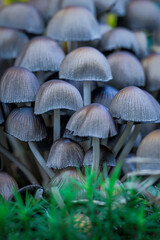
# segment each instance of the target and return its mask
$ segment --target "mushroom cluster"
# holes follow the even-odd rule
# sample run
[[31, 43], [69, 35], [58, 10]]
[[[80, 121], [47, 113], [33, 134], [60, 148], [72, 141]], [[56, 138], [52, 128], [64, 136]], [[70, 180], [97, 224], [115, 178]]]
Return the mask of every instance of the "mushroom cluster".
[[[110, 175], [118, 162], [123, 163], [122, 174], [126, 174], [125, 169], [139, 173], [153, 172], [160, 168], [159, 126], [160, 120], [160, 11], [156, 2], [149, 0], [30, 0], [26, 3], [18, 2], [0, 7], [0, 128], [1, 137], [0, 144], [0, 161], [1, 165], [0, 182], [0, 194], [7, 200], [11, 194], [12, 185], [18, 189], [17, 183], [7, 173], [15, 178], [20, 186], [32, 184], [38, 188], [52, 182], [55, 192], [59, 191], [56, 186], [66, 181], [66, 176], [80, 180], [78, 170], [85, 179], [85, 168], [90, 167], [95, 180], [100, 173], [105, 178], [104, 170]], [[127, 157], [132, 153], [135, 159], [127, 163]], [[132, 161], [136, 162], [136, 168], [127, 168]]]

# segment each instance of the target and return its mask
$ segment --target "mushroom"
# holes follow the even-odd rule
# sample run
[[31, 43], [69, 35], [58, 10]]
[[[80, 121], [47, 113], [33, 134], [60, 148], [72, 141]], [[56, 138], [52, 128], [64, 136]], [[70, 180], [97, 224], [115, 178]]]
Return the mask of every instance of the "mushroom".
[[95, 5], [93, 0], [86, 0], [88, 1], [84, 0], [62, 0], [61, 8], [64, 8], [74, 6], [78, 6], [83, 7], [90, 11], [94, 16], [95, 14]]
[[49, 38], [45, 37], [36, 37], [31, 40], [28, 44], [21, 52], [16, 60], [15, 65], [16, 66], [24, 67], [37, 74], [37, 78], [39, 79], [40, 83], [43, 83], [45, 79], [44, 78], [44, 72], [48, 72], [49, 71], [53, 73], [58, 72], [60, 67], [60, 65], [65, 56], [63, 51], [57, 42], [56, 42]]
[[35, 114], [42, 114], [52, 110], [54, 110], [54, 131], [53, 133], [54, 141], [60, 138], [60, 109], [66, 109], [70, 110], [75, 111], [82, 107], [83, 103], [82, 98], [79, 92], [75, 87], [68, 83], [64, 81], [58, 80], [51, 80], [41, 85], [36, 95], [35, 106], [35, 111], [34, 109]]
[[145, 76], [143, 68], [141, 64], [137, 58], [134, 55], [127, 52], [122, 51], [118, 51], [107, 56], [108, 61], [110, 65], [112, 74], [113, 75], [113, 79], [110, 84], [115, 87], [119, 89], [129, 86], [144, 86], [145, 84]]
[[18, 185], [14, 178], [8, 174], [4, 172], [0, 172], [0, 194], [5, 200], [9, 200], [10, 196], [13, 194], [13, 190], [16, 189], [18, 189]]
[[141, 59], [142, 59], [148, 55], [149, 54], [148, 43], [147, 36], [145, 32], [141, 31], [135, 31], [133, 32], [136, 38], [138, 43], [139, 53], [138, 57]]
[[41, 16], [37, 10], [33, 6], [26, 3], [14, 3], [0, 9], [0, 26], [3, 27], [9, 27], [25, 31], [28, 33], [35, 34], [42, 34], [44, 30], [44, 25], [43, 20]]
[[87, 105], [91, 103], [90, 88], [90, 82], [93, 81], [101, 81], [106, 82], [112, 79], [112, 75], [111, 72], [110, 67], [107, 60], [101, 52], [100, 52], [94, 48], [88, 47], [83, 47], [75, 50], [68, 54], [64, 59], [60, 67], [60, 72], [59, 74], [61, 79], [63, 79], [75, 81], [82, 81], [84, 82], [83, 86], [84, 98], [84, 105]]
[[75, 113], [72, 116], [68, 122], [66, 127], [72, 134], [76, 136], [76, 135], [84, 137], [87, 136], [92, 137], [93, 145], [93, 157], [92, 174], [94, 171], [96, 175], [98, 174], [99, 170], [100, 152], [100, 148], [99, 139], [104, 139], [117, 134], [113, 120], [107, 108], [100, 104], [93, 103], [93, 104], [88, 105], [80, 109]]
[[109, 109], [112, 116], [114, 118], [120, 119], [127, 122], [126, 128], [118, 141], [115, 146], [113, 150], [113, 151], [116, 157], [118, 153], [126, 139], [134, 123], [139, 123], [135, 125], [135, 128], [128, 142], [125, 146], [118, 159], [123, 160], [121, 159], [125, 160], [125, 158], [128, 154], [131, 149], [132, 149], [135, 139], [136, 139], [140, 129], [140, 123], [148, 122], [155, 122], [160, 120], [160, 106], [156, 100], [148, 93], [134, 86], [130, 86], [123, 89], [118, 92], [113, 99], [110, 105]]

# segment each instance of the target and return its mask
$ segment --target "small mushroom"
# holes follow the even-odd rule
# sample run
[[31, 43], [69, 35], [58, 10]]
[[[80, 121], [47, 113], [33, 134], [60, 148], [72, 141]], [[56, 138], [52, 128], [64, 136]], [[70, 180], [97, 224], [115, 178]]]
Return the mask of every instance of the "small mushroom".
[[13, 193], [13, 189], [16, 188], [14, 189], [18, 189], [18, 186], [14, 178], [8, 174], [4, 172], [0, 172], [0, 195], [2, 195], [2, 196], [5, 200], [9, 200], [9, 199]]

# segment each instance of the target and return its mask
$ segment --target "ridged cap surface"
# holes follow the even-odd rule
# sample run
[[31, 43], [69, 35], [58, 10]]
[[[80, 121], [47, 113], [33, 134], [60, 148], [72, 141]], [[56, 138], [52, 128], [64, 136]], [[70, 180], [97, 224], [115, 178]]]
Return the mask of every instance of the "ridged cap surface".
[[39, 141], [45, 138], [47, 134], [46, 133], [46, 129], [44, 123], [44, 122], [41, 116], [35, 116], [32, 108], [25, 107], [23, 108], [18, 108], [13, 110], [9, 115], [6, 121], [5, 130], [7, 133], [17, 138], [22, 141]]
[[87, 9], [92, 12], [93, 15], [95, 12], [95, 5], [94, 0], [86, 0], [88, 1], [84, 0], [62, 0], [61, 8], [69, 7], [74, 6], [78, 6], [83, 7]]
[[156, 91], [160, 89], [160, 54], [154, 54], [150, 55], [144, 59], [143, 58], [142, 63], [146, 77], [147, 85], [147, 89], [150, 91]]
[[25, 67], [26, 68], [33, 72], [42, 71], [50, 71], [55, 72], [59, 71], [60, 65], [65, 55], [62, 49], [59, 45], [59, 44], [49, 38], [45, 37], [36, 37], [31, 40], [26, 47], [22, 50], [15, 63], [15, 66]]
[[61, 79], [66, 79], [76, 81], [108, 81], [112, 79], [112, 76], [110, 67], [107, 60], [103, 54], [99, 51], [94, 48], [90, 47], [82, 47], [73, 51], [66, 56], [61, 65], [59, 75]]
[[96, 8], [97, 8], [97, 12], [101, 14], [102, 13], [108, 11], [115, 5], [118, 0], [95, 0]]
[[152, 31], [156, 29], [160, 23], [160, 12], [158, 8], [158, 6], [156, 6], [156, 4], [151, 1], [143, 0], [137, 0], [139, 1], [131, 0], [127, 6], [126, 16], [126, 20], [128, 25], [131, 29], [139, 30], [139, 29], [143, 30], [143, 29], [147, 30]]
[[107, 108], [102, 105], [94, 103], [89, 105], [88, 105], [80, 109], [75, 113], [72, 116], [69, 120], [66, 127], [69, 131], [71, 131], [73, 135], [84, 136], [82, 137], [87, 136], [105, 139], [109, 137], [109, 136], [113, 136], [117, 134], [113, 120]]
[[110, 65], [112, 74], [113, 76], [113, 80], [111, 81], [111, 85], [113, 85], [115, 87], [120, 89], [129, 86], [144, 86], [145, 84], [145, 76], [143, 68], [141, 64], [137, 58], [133, 55], [129, 53], [120, 51], [122, 52], [116, 52], [107, 56], [108, 61]]
[[80, 7], [67, 7], [57, 12], [53, 17], [48, 24], [46, 32], [47, 36], [48, 36], [55, 40], [60, 41], [91, 41], [96, 39], [100, 39], [100, 33], [99, 26], [96, 20], [92, 14], [91, 13], [91, 12], [84, 8]]
[[149, 52], [148, 46], [148, 42], [147, 37], [145, 32], [141, 31], [136, 31], [134, 32], [133, 32], [137, 40], [138, 44], [139, 51], [139, 55], [140, 59], [141, 59], [147, 56]]
[[34, 102], [37, 91], [40, 86], [38, 80], [33, 73], [28, 70], [24, 68], [18, 67], [11, 67], [4, 73], [1, 79], [0, 84], [0, 100], [5, 103], [13, 103], [30, 102]]
[[50, 168], [59, 169], [63, 169], [69, 167], [80, 167], [84, 164], [83, 163], [84, 152], [81, 146], [77, 143], [69, 139], [60, 139], [53, 143], [53, 144], [49, 153], [48, 159], [47, 162], [47, 166]]
[[0, 58], [5, 59], [12, 59], [16, 58], [22, 49], [29, 40], [26, 34], [23, 33], [17, 30], [9, 28], [6, 28], [0, 27]]
[[43, 84], [39, 89], [36, 96], [35, 105], [35, 114], [40, 114], [56, 109], [66, 109], [75, 111], [82, 107], [83, 105], [83, 101], [81, 96], [78, 90], [72, 85], [64, 81], [58, 80], [50, 80]]
[[15, 188], [18, 189], [18, 186], [14, 178], [8, 174], [4, 172], [0, 172], [0, 195], [2, 195], [2, 197], [6, 200], [8, 200], [13, 193], [13, 189]]
[[29, 33], [38, 34], [42, 34], [44, 30], [44, 25], [43, 20], [38, 11], [31, 5], [23, 3], [16, 3], [3, 7], [0, 11], [0, 26], [7, 27], [15, 28], [21, 30], [25, 31]]
[[[117, 93], [113, 99], [110, 105], [109, 109], [112, 116], [112, 117], [127, 121], [140, 122], [154, 122], [160, 120], [160, 105], [158, 108], [158, 101], [157, 103], [155, 99], [153, 102], [153, 98], [148, 95], [152, 96], [148, 93], [147, 93], [139, 88], [134, 86], [130, 86], [125, 88], [124, 88]], [[153, 103], [156, 102], [156, 104]]]
[[129, 50], [133, 52], [137, 55], [139, 54], [138, 43], [136, 38], [133, 33], [129, 30], [125, 28], [119, 27], [114, 29], [113, 29], [109, 31], [105, 34], [103, 36], [101, 42], [101, 49], [104, 51], [112, 51], [118, 49], [125, 49]]

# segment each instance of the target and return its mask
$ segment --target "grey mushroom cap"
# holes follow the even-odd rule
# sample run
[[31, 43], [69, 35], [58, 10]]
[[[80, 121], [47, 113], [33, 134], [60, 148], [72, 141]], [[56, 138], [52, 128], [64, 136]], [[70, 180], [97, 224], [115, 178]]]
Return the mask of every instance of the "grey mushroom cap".
[[66, 79], [76, 81], [108, 81], [112, 79], [112, 75], [110, 67], [107, 60], [103, 54], [101, 52], [94, 48], [90, 47], [82, 47], [73, 51], [66, 56], [61, 65], [59, 75], [61, 79]]
[[147, 93], [139, 88], [134, 86], [130, 86], [124, 88], [117, 93], [111, 102], [109, 109], [112, 116], [112, 117], [117, 118], [121, 120], [128, 121], [145, 123], [146, 122], [152, 122], [159, 121], [160, 119], [160, 107], [156, 101], [155, 99], [153, 102], [153, 98], [149, 96], [151, 94]]
[[99, 26], [96, 20], [92, 14], [91, 13], [91, 12], [84, 8], [80, 7], [67, 7], [57, 12], [53, 17], [48, 24], [46, 32], [46, 35], [57, 41], [90, 41], [101, 38], [100, 33]]
[[10, 196], [13, 194], [13, 190], [16, 189], [18, 189], [18, 186], [14, 178], [8, 174], [4, 172], [0, 172], [0, 194], [5, 200], [9, 200]]
[[145, 137], [140, 144], [137, 150], [136, 155], [138, 157], [151, 158], [156, 159], [160, 159], [160, 129], [157, 129], [151, 132], [146, 136]]
[[47, 167], [55, 169], [63, 169], [69, 167], [82, 167], [83, 164], [84, 152], [83, 148], [77, 143], [69, 139], [61, 138], [63, 139], [59, 139], [55, 142], [53, 144], [49, 153], [48, 159], [47, 162]]
[[87, 136], [104, 139], [110, 137], [108, 136], [113, 136], [117, 134], [116, 128], [115, 127], [114, 122], [107, 108], [100, 104], [94, 103], [81, 108], [76, 112], [75, 112], [69, 120], [66, 127], [73, 135], [80, 136], [84, 137]]
[[113, 29], [107, 32], [102, 36], [101, 43], [101, 47], [102, 51], [111, 51], [119, 49], [125, 49], [129, 50], [133, 52], [137, 55], [139, 54], [139, 52], [138, 43], [136, 38], [134, 34], [129, 30], [125, 28], [119, 27], [114, 29]]
[[110, 10], [115, 4], [116, 4], [117, 0], [95, 0], [95, 4], [97, 9], [97, 12], [100, 14]]
[[156, 91], [160, 89], [160, 74], [159, 70], [160, 66], [160, 54], [152, 54], [142, 60], [142, 63], [146, 77], [147, 89], [148, 90], [152, 92], [152, 91]]
[[111, 102], [113, 98], [118, 92], [119, 91], [111, 86], [107, 85], [108, 86], [103, 86], [96, 89], [92, 92], [92, 102], [94, 103], [98, 103], [103, 105], [108, 108], [109, 108]]
[[61, 8], [69, 7], [74, 6], [78, 6], [83, 7], [89, 10], [89, 12], [90, 10], [92, 14], [95, 14], [95, 7], [94, 0], [86, 0], [88, 1], [84, 0], [62, 0]]
[[45, 127], [44, 122], [41, 116], [38, 116], [34, 115], [33, 108], [25, 107], [23, 108], [18, 108], [13, 110], [9, 115], [6, 121], [5, 127], [5, 131], [9, 134], [17, 138], [22, 141], [39, 141], [45, 138], [47, 134], [46, 132], [46, 128]]
[[[116, 166], [116, 161], [114, 156], [112, 152], [106, 147], [102, 145], [100, 147], [100, 166], [104, 167], [103, 166], [105, 163], [108, 166]], [[91, 147], [86, 153], [84, 157], [83, 165], [86, 166], [91, 166], [93, 163], [93, 147]]]
[[28, 70], [24, 68], [18, 67], [12, 67], [7, 70], [6, 71], [3, 75], [0, 82], [0, 101], [4, 102], [5, 103], [14, 103], [31, 102], [35, 101], [35, 97], [38, 89], [40, 86], [38, 80], [33, 73]]
[[78, 90], [72, 85], [64, 81], [58, 80], [50, 80], [43, 84], [39, 89], [36, 95], [35, 106], [35, 114], [40, 114], [56, 109], [66, 109], [75, 111], [82, 107], [83, 105], [83, 101], [81, 96]]
[[145, 76], [143, 68], [140, 62], [135, 56], [131, 54], [126, 52], [120, 51], [121, 52], [116, 52], [107, 56], [108, 61], [110, 65], [112, 74], [113, 76], [113, 80], [111, 81], [111, 85], [119, 89], [129, 86], [144, 86], [145, 84]]
[[[158, 8], [158, 6], [156, 6], [156, 4], [151, 1], [143, 0], [139, 0], [137, 1], [133, 0], [129, 2], [127, 6], [126, 17], [126, 21], [128, 25], [131, 29], [138, 30], [147, 30], [151, 31], [156, 30], [160, 23], [160, 12]], [[143, 8], [143, 12], [142, 10]]]
[[23, 33], [15, 29], [0, 27], [0, 37], [1, 35], [0, 42], [0, 58], [5, 59], [15, 59], [18, 55], [22, 49], [29, 40], [26, 34]]
[[4, 7], [1, 9], [0, 10], [0, 26], [5, 27], [9, 27], [14, 28], [25, 31], [29, 33], [36, 34], [42, 34], [44, 30], [44, 25], [43, 20], [41, 16], [37, 10], [31, 5], [23, 3], [15, 3]]
[[49, 38], [45, 37], [36, 37], [30, 41], [26, 47], [22, 50], [15, 63], [15, 66], [25, 67], [26, 68], [33, 72], [43, 71], [47, 71], [58, 72], [62, 61], [63, 60], [65, 55], [62, 49], [57, 42], [56, 42]]
[[127, 1], [125, 0], [117, 0], [116, 4], [112, 7], [111, 12], [115, 13], [117, 16], [125, 16], [126, 14], [126, 7]]

